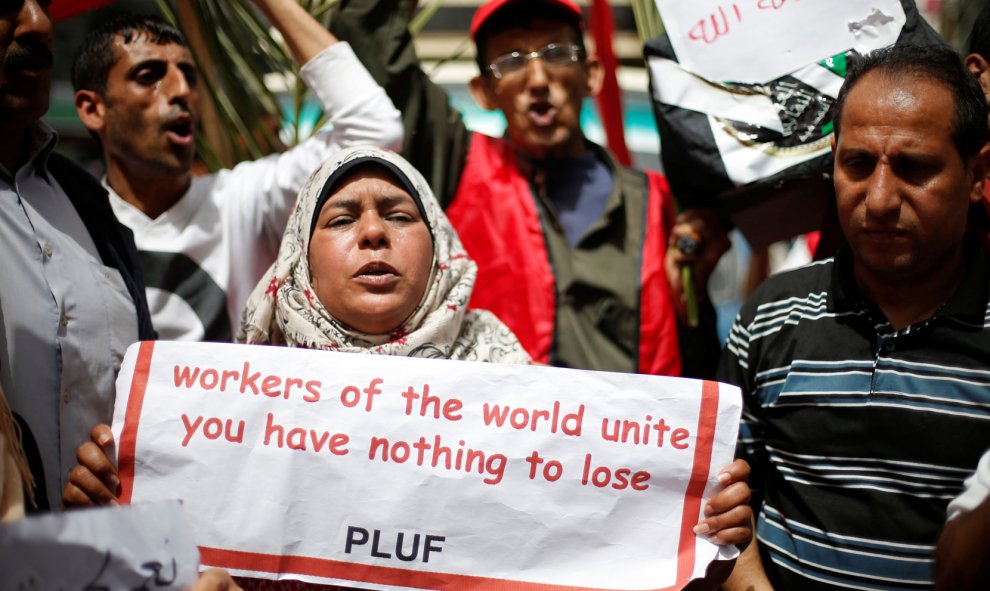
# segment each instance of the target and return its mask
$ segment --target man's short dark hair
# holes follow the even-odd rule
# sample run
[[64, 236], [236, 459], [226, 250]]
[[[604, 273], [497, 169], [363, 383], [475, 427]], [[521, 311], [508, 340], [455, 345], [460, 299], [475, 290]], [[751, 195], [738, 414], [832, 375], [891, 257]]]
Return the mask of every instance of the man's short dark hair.
[[838, 142], [842, 114], [848, 94], [866, 74], [875, 71], [891, 80], [910, 78], [937, 80], [954, 95], [954, 127], [952, 138], [958, 152], [965, 159], [977, 154], [983, 147], [988, 137], [988, 121], [987, 103], [979, 83], [966, 69], [957, 53], [944, 45], [927, 45], [897, 44], [871, 53], [853, 62], [835, 103], [833, 115], [835, 137]]
[[476, 61], [482, 74], [489, 73], [488, 66], [494, 58], [499, 57], [485, 55], [485, 49], [490, 38], [494, 35], [509, 29], [518, 27], [527, 28], [536, 20], [559, 21], [566, 22], [573, 30], [573, 40], [581, 49], [582, 55], [587, 55], [580, 21], [575, 14], [555, 4], [543, 2], [526, 1], [510, 4], [499, 10], [494, 14], [480, 27], [475, 35], [476, 49]]
[[149, 15], [128, 15], [119, 16], [101, 25], [89, 33], [75, 56], [72, 68], [72, 79], [74, 90], [78, 91], [82, 89], [91, 90], [105, 94], [109, 72], [118, 59], [113, 45], [117, 37], [121, 37], [126, 44], [141, 36], [158, 45], [175, 44], [186, 46], [186, 42], [178, 30], [160, 17]]
[[970, 34], [968, 49], [968, 53], [972, 54], [974, 53], [979, 55], [986, 59], [990, 60], [990, 3], [986, 3], [976, 18]]

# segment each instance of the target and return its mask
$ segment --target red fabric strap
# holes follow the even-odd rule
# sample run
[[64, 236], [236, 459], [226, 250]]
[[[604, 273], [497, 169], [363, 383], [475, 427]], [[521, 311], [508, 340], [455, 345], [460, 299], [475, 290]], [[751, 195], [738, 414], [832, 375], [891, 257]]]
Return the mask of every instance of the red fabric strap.
[[537, 362], [548, 363], [554, 334], [555, 300], [555, 283], [542, 230], [529, 184], [515, 166], [515, 157], [508, 145], [502, 140], [474, 133], [467, 160], [455, 198], [446, 212], [471, 258], [478, 264], [479, 271], [470, 305], [474, 309], [486, 309], [497, 315], [516, 335], [524, 347]]
[[603, 70], [603, 86], [597, 98], [599, 113], [605, 130], [609, 150], [623, 166], [631, 166], [632, 159], [625, 140], [623, 116], [622, 93], [617, 81], [618, 60], [613, 49], [614, 21], [612, 11], [607, 0], [591, 0], [590, 27], [594, 37], [596, 50]]
[[664, 266], [668, 240], [674, 219], [674, 202], [667, 179], [658, 173], [647, 170], [649, 190], [642, 267], [641, 271], [639, 373], [658, 375], [678, 376], [681, 372], [681, 362], [675, 312]]
[[[552, 266], [531, 187], [516, 166], [515, 156], [506, 142], [477, 133], [472, 136], [471, 145], [456, 196], [446, 212], [469, 254], [479, 266], [478, 277], [470, 304], [472, 308], [489, 310], [498, 316], [517, 336], [524, 347], [537, 362], [549, 363], [555, 330], [556, 290]], [[661, 375], [679, 375], [681, 368], [675, 316], [664, 266], [668, 235], [674, 219], [673, 202], [666, 178], [650, 172], [648, 202], [640, 286], [639, 372]]]

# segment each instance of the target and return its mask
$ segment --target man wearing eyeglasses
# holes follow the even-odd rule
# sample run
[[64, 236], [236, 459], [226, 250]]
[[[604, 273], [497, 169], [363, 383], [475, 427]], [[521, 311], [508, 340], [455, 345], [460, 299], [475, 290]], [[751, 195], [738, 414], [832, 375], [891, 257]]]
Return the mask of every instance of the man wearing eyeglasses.
[[[479, 7], [470, 23], [480, 74], [470, 81], [470, 92], [482, 107], [503, 112], [508, 126], [500, 139], [466, 131], [459, 112], [448, 105], [447, 95], [420, 70], [407, 24], [416, 6], [412, 0], [343, 0], [331, 20], [331, 31], [350, 45], [403, 114], [406, 136], [404, 152], [430, 182], [480, 270], [471, 306], [491, 310], [509, 325], [535, 360], [565, 367], [673, 375], [706, 375], [719, 356], [712, 321], [701, 329], [678, 326], [677, 304], [681, 301], [680, 263], [692, 262], [701, 287], [727, 245], [723, 233], [713, 232], [713, 218], [691, 213], [674, 223], [672, 200], [664, 178], [620, 167], [606, 150], [585, 139], [580, 126], [582, 103], [601, 89], [603, 74], [600, 63], [584, 49], [582, 11], [570, 0], [492, 0]], [[689, 236], [700, 247], [691, 255], [667, 248], [673, 235]]]

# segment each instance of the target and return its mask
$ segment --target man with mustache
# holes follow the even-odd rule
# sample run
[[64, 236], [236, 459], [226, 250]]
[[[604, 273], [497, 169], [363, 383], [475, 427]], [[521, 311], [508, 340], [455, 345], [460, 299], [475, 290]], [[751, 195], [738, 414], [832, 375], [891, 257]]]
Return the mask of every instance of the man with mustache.
[[[392, 0], [366, 1], [342, 0], [331, 21], [331, 31], [349, 43], [402, 112], [406, 129], [405, 155], [426, 176], [480, 270], [471, 306], [494, 311], [516, 334], [535, 360], [564, 367], [674, 375], [706, 375], [713, 371], [719, 353], [713, 324], [696, 329], [678, 321], [674, 302], [681, 302], [681, 263], [692, 261], [701, 298], [707, 277], [728, 243], [713, 216], [691, 212], [674, 229], [673, 203], [664, 178], [621, 167], [606, 150], [585, 139], [580, 122], [583, 100], [598, 93], [604, 77], [600, 63], [584, 48], [582, 12], [571, 0], [490, 0], [476, 10], [471, 27], [480, 74], [470, 81], [471, 94], [482, 107], [503, 113], [508, 127], [501, 139], [469, 132], [441, 89], [432, 83], [418, 65], [407, 23], [417, 3]], [[667, 248], [670, 235], [688, 235], [698, 248], [692, 255]]]
[[834, 258], [768, 279], [743, 307], [730, 334], [718, 379], [741, 386], [745, 402], [738, 452], [751, 463], [758, 537], [741, 557], [725, 589], [759, 591], [770, 589], [931, 589], [933, 550], [947, 507], [990, 444], [990, 315], [990, 261], [978, 238], [967, 233], [967, 220], [979, 211], [988, 165], [987, 105], [979, 85], [952, 50], [941, 46], [898, 45], [874, 52], [851, 66], [834, 108], [834, 180], [838, 218], [847, 243]]
[[194, 178], [191, 172], [200, 117], [198, 73], [191, 54], [179, 32], [157, 18], [126, 16], [107, 23], [91, 33], [79, 51], [72, 70], [77, 112], [84, 126], [100, 141], [107, 169], [103, 181], [117, 217], [134, 231], [148, 288], [148, 300], [155, 328], [163, 339], [230, 341], [238, 327], [240, 312], [251, 290], [274, 259], [289, 214], [301, 185], [326, 157], [346, 146], [365, 144], [397, 149], [402, 144], [399, 116], [382, 89], [370, 78], [346, 43], [340, 43], [294, 0], [253, 0], [282, 35], [290, 51], [302, 65], [301, 76], [315, 93], [332, 125], [285, 153], [241, 164], [230, 170]]
[[0, 315], [4, 320], [0, 338], [0, 381], [19, 423], [36, 488], [34, 496], [40, 510], [56, 509], [70, 468], [75, 464], [75, 448], [88, 439], [90, 428], [111, 418], [115, 377], [125, 348], [137, 339], [154, 338], [136, 249], [130, 232], [119, 225], [98, 182], [67, 159], [55, 153], [56, 135], [41, 119], [48, 107], [51, 77], [53, 28], [46, 11], [49, 2], [17, 0], [0, 4], [0, 218]]

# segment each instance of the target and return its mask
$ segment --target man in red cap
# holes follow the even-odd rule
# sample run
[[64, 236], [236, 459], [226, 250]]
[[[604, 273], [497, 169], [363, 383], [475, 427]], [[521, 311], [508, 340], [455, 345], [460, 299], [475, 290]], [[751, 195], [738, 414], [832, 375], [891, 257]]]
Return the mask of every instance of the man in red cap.
[[[584, 48], [582, 11], [570, 0], [490, 0], [476, 11], [471, 26], [480, 73], [470, 83], [471, 94], [482, 107], [503, 112], [508, 126], [501, 139], [468, 132], [445, 95], [420, 69], [407, 25], [416, 3], [411, 0], [342, 1], [330, 23], [332, 32], [351, 43], [359, 57], [402, 113], [406, 132], [404, 152], [430, 182], [480, 271], [471, 306], [491, 310], [507, 323], [535, 359], [555, 365], [589, 369], [676, 375], [706, 375], [719, 356], [712, 323], [694, 330], [679, 322], [676, 307], [681, 302], [680, 266], [692, 261], [701, 286], [727, 245], [724, 234], [712, 231], [711, 219], [696, 213], [674, 220], [671, 197], [664, 178], [620, 167], [606, 150], [586, 140], [580, 126], [582, 103], [597, 93], [602, 85], [602, 67]], [[672, 235], [690, 235], [699, 248], [691, 256], [666, 247]]]

